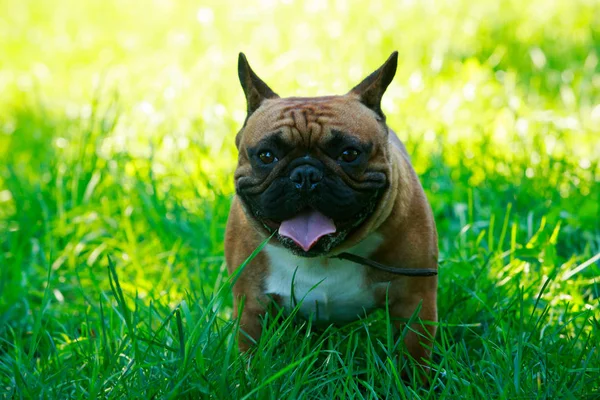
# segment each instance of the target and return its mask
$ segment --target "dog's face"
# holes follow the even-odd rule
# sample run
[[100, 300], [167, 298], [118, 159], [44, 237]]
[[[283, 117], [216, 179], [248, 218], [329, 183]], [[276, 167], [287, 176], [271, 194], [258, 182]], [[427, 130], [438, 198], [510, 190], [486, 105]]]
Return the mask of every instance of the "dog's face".
[[388, 131], [380, 105], [381, 97], [396, 71], [397, 56], [395, 52], [386, 63], [346, 95], [310, 98], [280, 98], [253, 73], [242, 53], [239, 62], [239, 75], [248, 103], [248, 117], [236, 140], [239, 151], [238, 167], [235, 174], [236, 191], [250, 220], [256, 228], [268, 234], [275, 232], [280, 243], [298, 255], [305, 256], [324, 255], [340, 244], [375, 212], [389, 182], [390, 166], [388, 151]]

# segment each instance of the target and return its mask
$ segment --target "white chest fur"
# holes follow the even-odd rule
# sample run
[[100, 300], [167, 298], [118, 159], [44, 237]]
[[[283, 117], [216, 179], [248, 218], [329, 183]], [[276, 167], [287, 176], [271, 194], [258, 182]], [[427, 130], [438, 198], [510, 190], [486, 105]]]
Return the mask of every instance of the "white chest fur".
[[[307, 258], [296, 256], [284, 248], [267, 245], [265, 249], [270, 262], [270, 272], [266, 279], [266, 293], [279, 295], [282, 299], [282, 305], [288, 310], [298, 304], [300, 312], [306, 317], [312, 316], [314, 320], [325, 322], [348, 322], [366, 314], [375, 305], [373, 292], [376, 285], [368, 284], [365, 278], [365, 266], [345, 260], [330, 258]], [[348, 252], [367, 257], [381, 244], [382, 238], [378, 235], [372, 234]]]

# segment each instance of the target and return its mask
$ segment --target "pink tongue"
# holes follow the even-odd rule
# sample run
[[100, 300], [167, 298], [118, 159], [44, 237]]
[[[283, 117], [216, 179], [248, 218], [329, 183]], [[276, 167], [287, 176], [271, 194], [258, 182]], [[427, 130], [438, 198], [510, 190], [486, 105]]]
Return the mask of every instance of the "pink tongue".
[[307, 251], [322, 237], [328, 234], [336, 232], [336, 228], [332, 220], [315, 210], [311, 210], [302, 213], [291, 219], [283, 221], [279, 228], [279, 234], [291, 239], [305, 251]]

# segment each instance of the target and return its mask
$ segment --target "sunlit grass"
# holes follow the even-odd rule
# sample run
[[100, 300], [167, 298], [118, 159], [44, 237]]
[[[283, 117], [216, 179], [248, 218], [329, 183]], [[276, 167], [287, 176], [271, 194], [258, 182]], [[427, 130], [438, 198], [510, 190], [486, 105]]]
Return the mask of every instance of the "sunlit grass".
[[[283, 1], [235, 2], [149, 1], [0, 1], [0, 389], [10, 397], [130, 397], [297, 398], [459, 398], [545, 398], [598, 396], [599, 353], [600, 165], [600, 3], [592, 1], [473, 2], [459, 1], [421, 2]], [[383, 313], [343, 328], [316, 331], [287, 319], [268, 326], [251, 365], [237, 354], [223, 254], [223, 233], [233, 187], [232, 177], [237, 155], [232, 139], [244, 120], [244, 103], [236, 72], [236, 53], [244, 50], [256, 71], [281, 95], [315, 95], [345, 92], [394, 51], [400, 50], [400, 66], [382, 104], [391, 126], [405, 141], [431, 202], [438, 226], [442, 259], [439, 302], [441, 322], [432, 365], [432, 386], [411, 388], [398, 380], [394, 358], [400, 355], [386, 329]]]

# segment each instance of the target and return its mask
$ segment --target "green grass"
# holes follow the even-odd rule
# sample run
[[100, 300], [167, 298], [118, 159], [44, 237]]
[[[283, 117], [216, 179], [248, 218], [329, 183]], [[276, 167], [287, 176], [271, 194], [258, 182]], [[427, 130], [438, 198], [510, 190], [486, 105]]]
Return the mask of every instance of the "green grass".
[[[0, 396], [11, 398], [423, 398], [600, 398], [600, 371], [600, 3], [594, 1], [470, 2], [466, 1], [353, 3], [337, 2], [213, 2], [201, 6], [189, 1], [0, 1]], [[238, 356], [229, 287], [223, 256], [223, 233], [233, 189], [232, 178], [236, 157], [233, 138], [244, 119], [243, 95], [236, 77], [237, 51], [245, 51], [256, 71], [281, 95], [344, 93], [397, 48], [401, 64], [383, 103], [390, 124], [406, 143], [434, 210], [440, 238], [439, 332], [433, 349], [432, 382], [429, 387], [399, 381], [397, 365], [406, 359], [387, 329], [385, 312], [341, 328], [315, 329], [282, 316], [271, 316], [253, 359]]]

